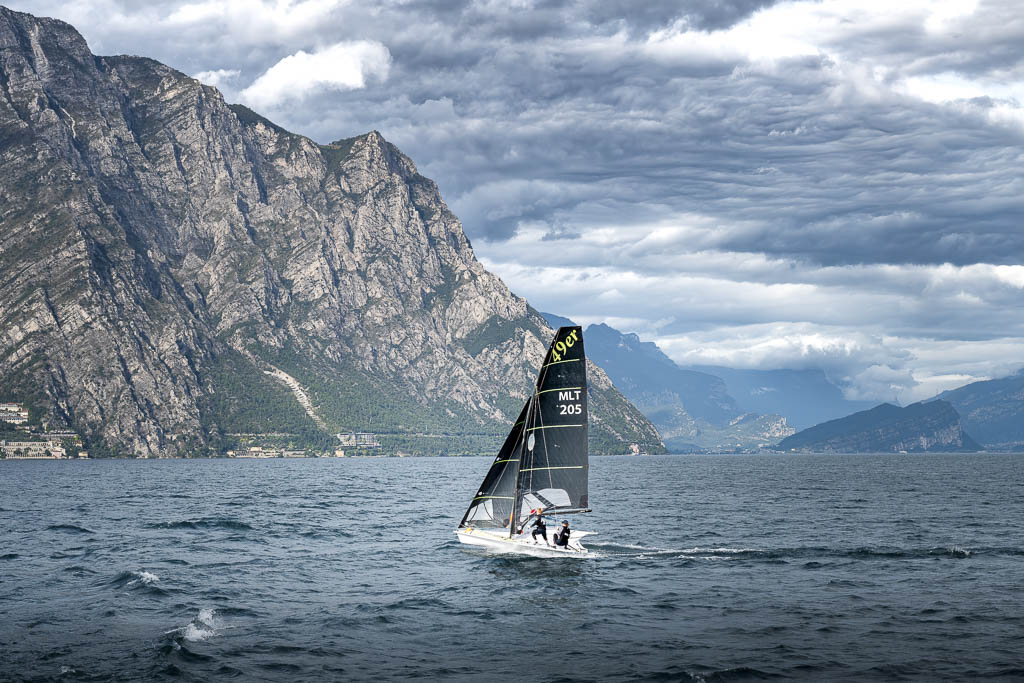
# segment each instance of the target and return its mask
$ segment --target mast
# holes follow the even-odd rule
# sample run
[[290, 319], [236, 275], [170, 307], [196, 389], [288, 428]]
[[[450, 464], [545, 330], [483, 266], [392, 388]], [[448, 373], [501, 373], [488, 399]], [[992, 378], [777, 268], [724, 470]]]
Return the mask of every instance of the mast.
[[[526, 416], [519, 442], [519, 458], [518, 469], [522, 470], [523, 459], [527, 451], [526, 447], [527, 443], [528, 425], [532, 424], [533, 410], [535, 404], [536, 392], [536, 387], [528, 402], [525, 410]], [[517, 471], [515, 479], [515, 487], [513, 491], [513, 501], [512, 510], [510, 514], [509, 529], [509, 539], [515, 535], [521, 502], [521, 494], [520, 478]]]

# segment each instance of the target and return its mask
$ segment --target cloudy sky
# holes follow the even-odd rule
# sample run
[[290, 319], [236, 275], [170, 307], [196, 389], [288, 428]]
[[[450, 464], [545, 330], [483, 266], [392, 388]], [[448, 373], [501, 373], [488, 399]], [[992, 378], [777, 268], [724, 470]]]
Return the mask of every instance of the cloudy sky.
[[376, 129], [410, 155], [461, 218], [481, 260], [536, 307], [586, 323], [601, 321], [654, 340], [679, 362], [770, 368], [822, 367], [855, 398], [915, 401], [972, 380], [1009, 374], [1024, 365], [1024, 16], [1016, 0], [699, 1], [445, 0], [229, 0], [223, 1], [5, 0], [11, 8], [68, 20], [84, 34], [96, 54], [142, 53], [204, 80], [291, 130], [323, 143]]

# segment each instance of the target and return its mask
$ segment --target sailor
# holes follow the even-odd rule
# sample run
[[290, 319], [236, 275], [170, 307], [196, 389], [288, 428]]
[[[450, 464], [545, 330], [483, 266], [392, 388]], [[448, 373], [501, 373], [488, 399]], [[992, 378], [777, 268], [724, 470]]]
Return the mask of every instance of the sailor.
[[569, 524], [567, 520], [563, 520], [561, 528], [554, 534], [554, 542], [556, 547], [560, 546], [564, 547], [568, 547], [570, 532]]
[[532, 539], [535, 544], [538, 535], [542, 536], [546, 544], [548, 544], [548, 540], [546, 530], [546, 525], [542, 515], [539, 514], [533, 525]]

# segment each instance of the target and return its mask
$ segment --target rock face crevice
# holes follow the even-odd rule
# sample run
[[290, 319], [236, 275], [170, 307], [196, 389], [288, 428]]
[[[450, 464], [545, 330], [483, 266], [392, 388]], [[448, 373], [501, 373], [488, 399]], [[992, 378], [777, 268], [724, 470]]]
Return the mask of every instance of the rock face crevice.
[[[446, 434], [453, 439], [497, 436], [525, 399], [552, 332], [540, 316], [478, 262], [457, 218], [447, 209], [434, 183], [419, 174], [413, 162], [375, 132], [323, 146], [284, 130], [240, 105], [228, 105], [218, 91], [148, 58], [93, 56], [81, 36], [69, 25], [0, 8], [0, 286], [0, 376], [7, 392], [29, 402], [49, 422], [82, 430], [93, 443], [119, 453], [154, 456], [218, 450], [226, 433], [318, 429], [287, 388], [263, 375], [260, 363], [271, 364], [303, 386], [327, 428], [404, 435], [397, 445], [413, 443], [417, 434]], [[633, 441], [655, 451], [662, 446], [655, 430], [614, 388], [601, 370], [593, 366], [594, 449], [624, 452]]]

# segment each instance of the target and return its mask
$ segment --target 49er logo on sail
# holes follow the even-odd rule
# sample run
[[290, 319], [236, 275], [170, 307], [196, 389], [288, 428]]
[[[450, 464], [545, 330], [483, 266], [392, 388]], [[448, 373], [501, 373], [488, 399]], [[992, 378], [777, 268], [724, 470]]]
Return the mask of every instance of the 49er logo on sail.
[[568, 349], [575, 345], [578, 338], [578, 333], [577, 329], [573, 329], [571, 333], [567, 334], [564, 339], [556, 342], [552, 347], [551, 357], [553, 362], [559, 362], [563, 360], [563, 356], [567, 353]]

